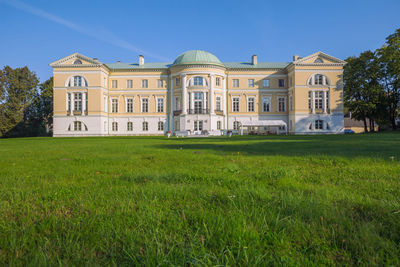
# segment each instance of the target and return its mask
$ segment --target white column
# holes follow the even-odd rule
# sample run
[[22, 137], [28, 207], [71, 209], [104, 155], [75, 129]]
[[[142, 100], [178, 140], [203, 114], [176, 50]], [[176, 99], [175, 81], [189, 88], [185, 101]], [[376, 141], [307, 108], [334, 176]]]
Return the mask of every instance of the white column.
[[311, 104], [312, 114], [315, 114], [315, 91], [311, 91]]
[[182, 75], [181, 77], [182, 83], [182, 114], [187, 114], [187, 94], [186, 79], [186, 75]]
[[[325, 115], [326, 111], [326, 91], [323, 91], [323, 112]], [[325, 77], [324, 75], [323, 77]]]
[[71, 107], [70, 114], [72, 117], [73, 114], [74, 106], [75, 96], [75, 95], [72, 91], [71, 96]]
[[325, 75], [321, 76], [323, 77], [323, 85], [326, 85], [326, 76]]
[[207, 101], [207, 92], [203, 92], [203, 108], [202, 106], [203, 110], [207, 109], [207, 104], [206, 106], [207, 102], [206, 99]]
[[82, 103], [82, 112], [81, 110], [82, 117], [85, 113], [86, 107], [86, 93], [84, 92], [82, 92], [82, 101], [81, 99]]
[[214, 75], [210, 75], [210, 94], [209, 98], [210, 106], [209, 104], [210, 108], [210, 114], [213, 115], [215, 114], [214, 101]]
[[174, 100], [173, 89], [173, 78], [171, 74], [170, 83], [170, 112], [169, 129], [171, 132], [171, 134], [174, 130], [173, 115], [173, 104]]

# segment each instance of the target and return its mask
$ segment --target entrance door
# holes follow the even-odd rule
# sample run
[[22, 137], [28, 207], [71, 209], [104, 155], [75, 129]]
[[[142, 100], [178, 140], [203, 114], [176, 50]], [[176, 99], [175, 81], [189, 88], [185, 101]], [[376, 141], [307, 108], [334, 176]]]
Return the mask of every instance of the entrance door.
[[194, 122], [194, 131], [202, 131], [203, 129], [203, 121], [201, 120], [197, 120], [195, 121]]

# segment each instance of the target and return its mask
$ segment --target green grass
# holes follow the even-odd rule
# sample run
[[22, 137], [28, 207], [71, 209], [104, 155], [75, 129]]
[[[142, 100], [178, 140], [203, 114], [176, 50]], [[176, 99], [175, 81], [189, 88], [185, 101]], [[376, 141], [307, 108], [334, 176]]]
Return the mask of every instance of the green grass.
[[158, 137], [58, 138], [0, 139], [0, 265], [164, 265], [308, 265], [400, 265], [400, 134], [381, 134], [332, 136], [285, 136], [182, 139]]

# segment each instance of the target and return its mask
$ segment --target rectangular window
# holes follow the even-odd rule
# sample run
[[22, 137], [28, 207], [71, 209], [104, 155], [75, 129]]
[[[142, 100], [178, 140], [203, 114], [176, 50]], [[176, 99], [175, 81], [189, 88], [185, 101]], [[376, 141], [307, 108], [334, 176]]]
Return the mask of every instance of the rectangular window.
[[248, 100], [248, 112], [254, 112], [255, 110], [255, 98], [253, 97], [249, 97]]
[[112, 113], [118, 113], [118, 100], [116, 99], [112, 99]]
[[74, 93], [74, 111], [82, 111], [82, 93]]
[[131, 122], [127, 122], [127, 131], [133, 131], [133, 123]]
[[159, 121], [158, 124], [158, 131], [163, 131], [164, 129], [164, 123], [161, 121]]
[[268, 98], [263, 98], [263, 112], [270, 112], [271, 100], [271, 98], [267, 97]]
[[264, 79], [263, 82], [263, 87], [266, 88], [270, 87], [270, 80], [268, 79]]
[[132, 98], [128, 98], [127, 101], [126, 112], [131, 113], [133, 113], [133, 100]]
[[88, 93], [85, 93], [85, 111], [88, 111]]
[[323, 91], [316, 91], [314, 92], [315, 96], [314, 97], [315, 109], [322, 109], [323, 107]]
[[236, 97], [232, 99], [232, 111], [235, 112], [239, 112], [240, 98]]
[[144, 131], [148, 131], [148, 122], [143, 122], [142, 125], [142, 130]]
[[111, 83], [111, 87], [113, 88], [117, 88], [117, 80], [112, 80]]
[[148, 111], [149, 103], [149, 99], [147, 98], [143, 98], [142, 101], [142, 110], [140, 110], [144, 113], [147, 113]]
[[254, 87], [254, 79], [248, 79], [248, 87]]
[[147, 79], [143, 79], [142, 82], [142, 88], [148, 88], [148, 80]]
[[233, 87], [239, 87], [239, 80], [237, 79], [233, 79]]
[[292, 96], [289, 96], [289, 106], [291, 112], [293, 109], [293, 105]]
[[279, 79], [279, 87], [285, 87], [285, 80], [283, 79]]
[[127, 88], [132, 88], [133, 87], [133, 83], [132, 80], [127, 80]]
[[309, 91], [308, 94], [308, 106], [311, 111], [312, 108], [312, 91]]
[[[326, 111], [329, 112], [329, 91], [326, 91]], [[400, 101], [399, 104], [400, 106]]]
[[221, 130], [221, 121], [217, 121], [217, 130]]
[[216, 109], [217, 111], [221, 111], [221, 97], [217, 96], [216, 99]]
[[285, 98], [283, 97], [278, 97], [278, 111], [280, 112], [284, 112], [286, 111], [285, 102]]
[[220, 86], [220, 79], [218, 76], [216, 79], [216, 86]]
[[235, 130], [239, 130], [240, 128], [240, 122], [238, 121], [234, 121], [233, 124], [233, 129]]
[[177, 97], [175, 99], [175, 111], [181, 110], [180, 109], [180, 99], [181, 98]]
[[157, 112], [164, 112], [164, 98], [158, 98], [157, 101]]
[[176, 77], [175, 80], [175, 86], [180, 86], [180, 77]]
[[71, 93], [68, 93], [67, 96], [67, 110], [68, 112], [71, 111]]
[[112, 122], [112, 131], [118, 131], [118, 123], [116, 122]]
[[74, 121], [74, 131], [81, 131], [82, 129], [82, 123], [79, 121]]
[[157, 87], [159, 88], [163, 88], [164, 84], [163, 82], [165, 82], [161, 79], [158, 79], [157, 82]]

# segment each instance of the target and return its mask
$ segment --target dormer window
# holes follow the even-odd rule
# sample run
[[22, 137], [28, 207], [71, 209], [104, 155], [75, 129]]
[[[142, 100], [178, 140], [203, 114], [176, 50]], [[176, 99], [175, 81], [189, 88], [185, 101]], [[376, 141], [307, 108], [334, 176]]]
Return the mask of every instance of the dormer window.
[[78, 59], [74, 61], [73, 64], [82, 64], [82, 61]]
[[194, 77], [194, 81], [193, 81], [195, 86], [203, 86], [203, 77]]
[[321, 58], [317, 58], [314, 62], [315, 63], [324, 63], [322, 59]]
[[325, 75], [319, 74], [315, 74], [309, 78], [308, 85], [321, 85], [325, 86], [330, 84], [329, 83], [328, 79]]

